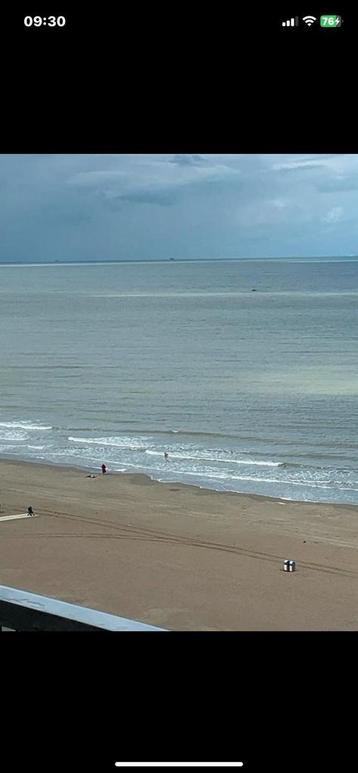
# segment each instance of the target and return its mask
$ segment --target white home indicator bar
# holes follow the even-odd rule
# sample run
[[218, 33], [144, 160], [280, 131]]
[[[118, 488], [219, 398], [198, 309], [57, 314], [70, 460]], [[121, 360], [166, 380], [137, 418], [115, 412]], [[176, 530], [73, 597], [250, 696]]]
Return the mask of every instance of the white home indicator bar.
[[136, 768], [164, 767], [181, 768], [188, 768], [186, 767], [201, 768], [203, 767], [208, 768], [228, 768], [243, 767], [243, 762], [116, 762], [115, 767]]

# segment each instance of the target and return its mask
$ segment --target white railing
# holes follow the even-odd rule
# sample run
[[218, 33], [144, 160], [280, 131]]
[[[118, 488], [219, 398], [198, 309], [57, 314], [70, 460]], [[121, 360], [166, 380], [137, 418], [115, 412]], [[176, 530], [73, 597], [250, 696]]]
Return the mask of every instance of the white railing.
[[63, 619], [63, 630], [66, 626], [66, 621], [70, 622], [72, 630], [77, 622], [79, 627], [111, 631], [164, 631], [164, 629], [141, 622], [73, 604], [56, 599], [32, 593], [28, 591], [0, 585], [0, 626], [12, 628], [9, 621], [13, 621], [15, 630], [22, 630], [21, 623], [16, 628], [16, 617], [20, 620], [25, 610], [30, 621], [33, 616], [34, 623], [33, 628], [41, 629], [41, 620], [43, 615], [43, 629], [46, 630], [46, 619], [55, 618]]

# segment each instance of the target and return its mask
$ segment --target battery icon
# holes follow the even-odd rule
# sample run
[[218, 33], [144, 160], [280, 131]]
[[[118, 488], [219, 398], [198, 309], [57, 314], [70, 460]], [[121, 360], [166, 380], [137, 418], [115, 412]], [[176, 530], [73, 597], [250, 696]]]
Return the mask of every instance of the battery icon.
[[338, 15], [322, 15], [320, 18], [320, 25], [321, 27], [330, 28], [341, 27], [342, 25], [342, 17]]

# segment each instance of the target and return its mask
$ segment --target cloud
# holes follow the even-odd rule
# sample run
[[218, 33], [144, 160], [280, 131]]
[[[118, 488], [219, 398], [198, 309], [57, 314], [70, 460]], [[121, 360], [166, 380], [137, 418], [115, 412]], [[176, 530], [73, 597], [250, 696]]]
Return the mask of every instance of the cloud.
[[138, 259], [176, 257], [273, 257], [355, 253], [358, 240], [358, 155], [280, 154], [142, 154], [0, 155], [0, 260], [29, 258], [44, 259]]
[[167, 188], [156, 188], [158, 189], [144, 188], [131, 191], [115, 196], [110, 197], [111, 202], [115, 201], [118, 202], [124, 202], [142, 204], [148, 204], [152, 205], [156, 204], [162, 206], [174, 205], [177, 199], [177, 190], [171, 190]]
[[335, 206], [330, 209], [322, 218], [323, 221], [327, 223], [336, 223], [342, 220], [344, 209], [343, 211], [343, 207], [339, 206]]
[[358, 176], [348, 176], [338, 175], [318, 183], [317, 188], [320, 192], [325, 193], [340, 192], [338, 191], [346, 192], [358, 190]]
[[281, 158], [277, 156], [272, 157], [273, 163], [270, 169], [283, 173], [289, 173], [311, 171], [317, 172], [322, 175], [322, 182], [327, 175], [340, 176], [351, 172], [354, 168], [358, 169], [358, 155], [331, 154], [327, 155], [319, 154], [308, 156], [282, 156]]
[[322, 169], [326, 169], [326, 166], [320, 162], [312, 161], [295, 162], [274, 165], [273, 170], [288, 173], [299, 171], [302, 171]]
[[176, 154], [173, 158], [169, 160], [169, 164], [170, 163], [180, 166], [197, 166], [202, 164], [206, 162], [206, 159], [202, 156], [194, 154], [193, 155], [183, 154]]
[[273, 199], [271, 203], [274, 208], [277, 209], [284, 209], [288, 207], [289, 206], [289, 202], [286, 200], [278, 198], [279, 199]]
[[206, 159], [196, 155], [191, 156], [177, 156], [168, 159], [162, 158], [156, 159], [152, 157], [133, 159], [129, 169], [113, 169], [100, 169], [84, 171], [71, 175], [67, 184], [72, 187], [78, 187], [97, 197], [105, 204], [109, 202], [113, 210], [115, 200], [119, 202], [123, 201], [140, 204], [154, 204], [165, 205], [174, 204], [184, 190], [187, 195], [198, 187], [213, 184], [217, 184], [231, 177], [235, 178], [240, 174], [239, 170], [233, 168], [214, 159]]

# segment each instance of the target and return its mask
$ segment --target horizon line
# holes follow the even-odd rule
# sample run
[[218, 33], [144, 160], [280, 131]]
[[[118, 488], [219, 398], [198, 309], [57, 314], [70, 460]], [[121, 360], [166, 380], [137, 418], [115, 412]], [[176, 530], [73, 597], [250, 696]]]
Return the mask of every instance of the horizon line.
[[331, 261], [353, 261], [358, 259], [358, 255], [350, 255], [337, 256], [333, 255], [309, 256], [243, 257], [188, 258], [184, 258], [126, 259], [106, 259], [102, 260], [98, 259], [65, 259], [57, 260], [25, 259], [3, 260], [0, 257], [0, 266], [33, 265], [31, 266], [52, 265], [68, 265], [72, 264], [81, 265], [87, 265], [94, 264], [99, 265], [116, 263], [153, 263], [184, 262], [253, 262], [286, 261], [300, 262]]

